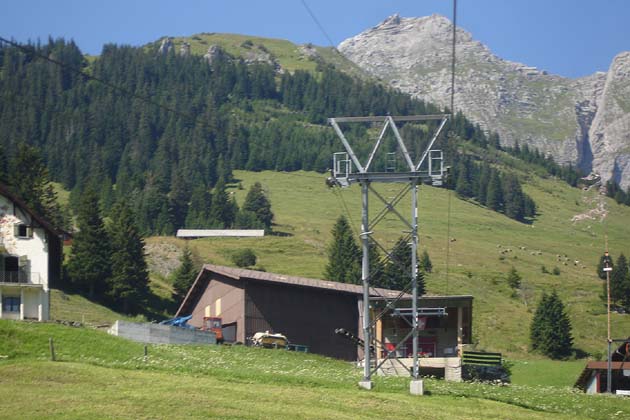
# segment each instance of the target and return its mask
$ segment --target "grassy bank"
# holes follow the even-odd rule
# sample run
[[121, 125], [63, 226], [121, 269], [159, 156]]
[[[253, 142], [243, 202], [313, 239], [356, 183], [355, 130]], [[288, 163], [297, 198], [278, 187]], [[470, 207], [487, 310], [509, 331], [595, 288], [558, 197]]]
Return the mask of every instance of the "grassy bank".
[[[234, 346], [183, 346], [149, 345], [147, 360], [143, 355], [143, 345], [114, 337], [93, 329], [68, 327], [59, 325], [0, 321], [0, 355], [7, 356], [0, 359], [0, 404], [4, 409], [0, 417], [19, 412], [22, 418], [85, 418], [104, 417], [122, 418], [380, 418], [481, 419], [630, 418], [630, 402], [616, 397], [588, 396], [567, 387], [519, 385], [503, 386], [447, 382], [427, 378], [425, 385], [428, 395], [421, 397], [408, 396], [408, 378], [376, 378], [374, 391], [369, 392], [359, 389], [356, 384], [361, 375], [360, 371], [348, 363], [314, 355]], [[59, 361], [49, 362], [48, 337], [53, 337]], [[38, 389], [36, 399], [25, 389]]]

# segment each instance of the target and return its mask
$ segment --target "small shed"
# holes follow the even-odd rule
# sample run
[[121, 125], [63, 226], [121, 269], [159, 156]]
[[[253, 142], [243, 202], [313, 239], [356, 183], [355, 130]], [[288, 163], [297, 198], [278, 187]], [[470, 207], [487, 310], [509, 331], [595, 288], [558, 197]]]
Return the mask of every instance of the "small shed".
[[265, 231], [261, 229], [226, 229], [222, 230], [216, 229], [178, 229], [175, 237], [186, 239], [190, 239], [210, 237], [263, 237]]
[[[630, 337], [627, 342], [618, 347], [612, 354], [611, 363], [611, 392], [616, 393], [625, 394], [630, 393]], [[607, 390], [608, 361], [589, 361], [578, 378], [574, 386], [589, 394], [605, 393]]]

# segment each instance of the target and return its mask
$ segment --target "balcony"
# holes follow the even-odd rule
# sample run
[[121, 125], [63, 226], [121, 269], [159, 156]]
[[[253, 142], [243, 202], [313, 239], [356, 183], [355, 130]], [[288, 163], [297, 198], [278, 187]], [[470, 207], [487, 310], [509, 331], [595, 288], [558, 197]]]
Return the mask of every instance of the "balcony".
[[43, 284], [41, 278], [40, 273], [35, 272], [13, 271], [0, 271], [0, 284], [14, 284], [39, 285]]

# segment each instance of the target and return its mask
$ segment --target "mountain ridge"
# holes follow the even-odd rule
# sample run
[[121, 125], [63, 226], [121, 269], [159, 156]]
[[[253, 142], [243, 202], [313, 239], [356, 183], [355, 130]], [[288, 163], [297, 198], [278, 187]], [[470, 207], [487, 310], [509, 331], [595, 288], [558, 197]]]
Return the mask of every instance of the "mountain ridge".
[[[498, 132], [504, 145], [513, 145], [517, 142], [529, 144], [552, 156], [560, 163], [576, 165], [584, 172], [596, 171], [605, 179], [613, 179], [625, 188], [630, 186], [630, 155], [626, 149], [630, 142], [630, 105], [617, 106], [619, 89], [605, 89], [607, 85], [630, 87], [630, 61], [625, 58], [629, 53], [622, 52], [613, 59], [610, 70], [575, 79], [565, 78], [534, 67], [500, 58], [468, 32], [458, 26], [456, 48], [457, 60], [455, 90], [455, 108], [462, 111], [485, 130]], [[450, 93], [452, 24], [448, 18], [438, 15], [407, 19], [394, 14], [377, 25], [340, 43], [338, 48], [341, 53], [369, 73], [418, 98], [444, 106], [450, 105]], [[610, 118], [614, 124], [610, 127]]]

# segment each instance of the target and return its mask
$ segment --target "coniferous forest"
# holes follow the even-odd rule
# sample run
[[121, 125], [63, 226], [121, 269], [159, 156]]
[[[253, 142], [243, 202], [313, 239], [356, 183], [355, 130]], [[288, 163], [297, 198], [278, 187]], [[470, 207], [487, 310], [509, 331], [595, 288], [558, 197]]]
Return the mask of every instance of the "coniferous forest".
[[[52, 180], [71, 190], [70, 203], [73, 210], [79, 207], [81, 193], [88, 187], [97, 192], [104, 212], [108, 215], [116, 202], [124, 198], [133, 210], [142, 234], [172, 234], [180, 227], [236, 227], [239, 210], [224, 189], [232, 180], [232, 169], [293, 171], [298, 170], [326, 171], [330, 168], [332, 153], [342, 150], [337, 137], [325, 121], [329, 116], [356, 115], [403, 115], [448, 112], [376, 83], [355, 78], [321, 62], [315, 73], [301, 71], [278, 73], [270, 64], [249, 64], [222, 51], [209, 63], [201, 57], [159, 53], [155, 47], [104, 46], [101, 56], [86, 58], [73, 42], [49, 39], [46, 44], [31, 45], [33, 54], [10, 46], [0, 46], [0, 142], [6, 160], [15, 161], [20, 144], [27, 144], [39, 150]], [[448, 187], [514, 219], [523, 221], [535, 216], [535, 203], [522, 190], [518, 177], [484, 160], [484, 150], [499, 151], [501, 147], [497, 134], [487, 134], [458, 113], [449, 124], [442, 147], [452, 169]], [[403, 137], [413, 137], [421, 146], [428, 143], [436, 122], [423, 125], [406, 124], [401, 130]], [[353, 136], [368, 138], [370, 127], [351, 128]], [[558, 175], [559, 168], [542, 159], [544, 169], [551, 175]], [[61, 66], [42, 59], [40, 54], [66, 64]], [[371, 144], [366, 142], [357, 146], [360, 152]], [[422, 149], [409, 151], [417, 156]], [[465, 143], [474, 146], [463, 151]]]

